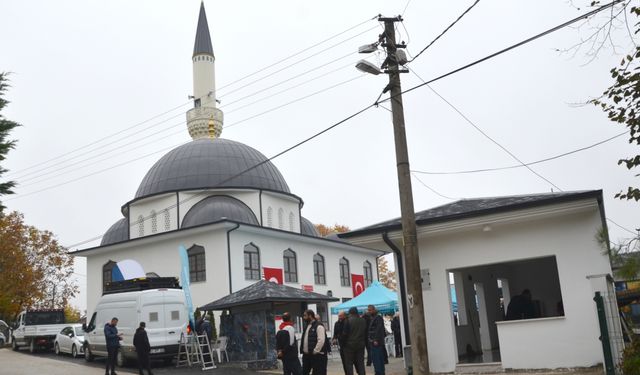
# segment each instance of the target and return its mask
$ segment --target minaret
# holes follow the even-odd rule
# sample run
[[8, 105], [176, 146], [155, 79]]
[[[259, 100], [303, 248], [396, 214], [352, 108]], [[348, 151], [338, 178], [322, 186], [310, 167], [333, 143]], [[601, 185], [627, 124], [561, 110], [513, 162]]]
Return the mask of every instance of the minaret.
[[223, 119], [223, 115], [222, 111], [216, 108], [215, 75], [215, 57], [213, 51], [207, 20], [203, 2], [201, 2], [193, 54], [192, 58], [193, 64], [193, 90], [194, 108], [187, 112], [187, 125], [189, 133], [194, 140], [204, 138], [212, 138], [219, 137], [222, 131]]

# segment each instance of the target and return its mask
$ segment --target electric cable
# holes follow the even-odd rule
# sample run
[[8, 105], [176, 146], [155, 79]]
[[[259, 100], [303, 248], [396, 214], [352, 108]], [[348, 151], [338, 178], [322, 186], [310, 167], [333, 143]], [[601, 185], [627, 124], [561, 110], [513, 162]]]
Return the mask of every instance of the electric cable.
[[453, 198], [445, 195], [437, 191], [425, 183], [417, 176], [413, 173], [411, 173], [414, 178], [423, 186], [432, 192], [441, 197], [450, 200], [457, 200], [460, 198]]

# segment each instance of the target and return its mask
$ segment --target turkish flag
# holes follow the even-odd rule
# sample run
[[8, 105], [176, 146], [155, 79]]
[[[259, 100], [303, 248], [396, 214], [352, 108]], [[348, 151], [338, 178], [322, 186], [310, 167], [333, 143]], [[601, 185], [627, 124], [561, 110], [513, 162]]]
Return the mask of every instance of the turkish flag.
[[279, 284], [283, 284], [283, 270], [280, 268], [273, 268], [263, 267], [264, 274], [264, 278], [265, 280]]
[[362, 275], [351, 274], [352, 287], [353, 295], [354, 299], [356, 297], [363, 292], [365, 288], [364, 283], [364, 276]]

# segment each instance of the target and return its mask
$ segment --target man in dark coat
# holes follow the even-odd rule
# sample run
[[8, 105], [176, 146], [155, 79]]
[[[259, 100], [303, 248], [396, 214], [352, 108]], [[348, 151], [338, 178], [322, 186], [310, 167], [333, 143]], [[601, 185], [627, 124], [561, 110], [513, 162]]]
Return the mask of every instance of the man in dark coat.
[[395, 357], [402, 357], [403, 355], [402, 343], [401, 332], [399, 313], [396, 313], [393, 318], [391, 322], [391, 329], [394, 337]]
[[507, 309], [505, 320], [512, 320], [529, 319], [536, 318], [537, 316], [535, 311], [535, 307], [532, 301], [532, 297], [531, 292], [526, 288], [521, 294], [516, 296], [512, 297]]
[[339, 351], [341, 360], [343, 365], [343, 369], [346, 375], [347, 371], [345, 366], [344, 349], [344, 331], [346, 320], [346, 315], [344, 311], [340, 311], [338, 315], [338, 320], [335, 322], [334, 327], [332, 341], [332, 345], [339, 345]]
[[109, 375], [109, 370], [111, 375], [116, 375], [115, 368], [117, 355], [120, 345], [120, 340], [122, 340], [122, 334], [118, 332], [116, 327], [118, 322], [118, 318], [114, 317], [109, 323], [105, 324], [104, 328], [104, 332], [108, 356], [106, 361], [106, 365], [105, 374]]
[[386, 331], [385, 332], [384, 321], [381, 315], [379, 315], [374, 305], [368, 305], [368, 311], [371, 317], [371, 321], [368, 332], [368, 339], [370, 346], [372, 363], [375, 371], [375, 375], [384, 375], [385, 373], [384, 351]]
[[365, 349], [365, 342], [367, 338], [367, 329], [365, 320], [358, 315], [358, 311], [356, 307], [352, 307], [349, 311], [349, 317], [346, 321], [343, 333], [344, 337], [344, 359], [345, 375], [353, 375], [353, 369], [355, 365], [357, 375], [365, 375], [364, 355]]
[[138, 362], [139, 372], [140, 375], [144, 375], [143, 373], [143, 369], [146, 368], [149, 375], [152, 375], [150, 368], [149, 354], [151, 349], [147, 333], [145, 329], [146, 325], [145, 322], [140, 322], [139, 328], [135, 332], [133, 340], [133, 344], [136, 350]]
[[297, 341], [295, 335], [295, 331], [291, 316], [287, 311], [282, 316], [282, 322], [276, 335], [276, 349], [278, 353], [278, 358], [282, 360], [283, 366], [283, 375], [302, 375], [302, 368], [298, 356], [298, 352]]
[[[370, 348], [370, 344], [368, 338], [368, 334], [365, 334], [365, 338], [364, 338], [367, 357], [366, 362], [366, 366], [371, 366], [372, 362], [372, 360]], [[365, 321], [366, 327], [366, 332], [368, 333], [371, 322], [371, 317], [368, 311], [365, 311], [363, 315], [362, 316]]]

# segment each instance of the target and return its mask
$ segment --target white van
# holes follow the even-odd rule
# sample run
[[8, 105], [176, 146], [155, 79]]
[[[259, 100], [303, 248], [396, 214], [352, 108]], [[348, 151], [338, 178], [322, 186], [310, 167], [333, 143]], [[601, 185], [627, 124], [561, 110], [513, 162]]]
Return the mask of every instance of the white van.
[[162, 288], [103, 295], [97, 305], [89, 323], [83, 328], [86, 332], [84, 344], [84, 356], [87, 361], [93, 361], [95, 356], [107, 356], [106, 343], [103, 327], [115, 317], [119, 320], [117, 326], [118, 332], [123, 334], [120, 350], [117, 357], [117, 365], [121, 367], [128, 361], [137, 357], [133, 345], [133, 337], [140, 322], [145, 322], [151, 348], [150, 358], [162, 358], [169, 364], [178, 352], [181, 333], [187, 333], [188, 315], [184, 292], [180, 289]]

